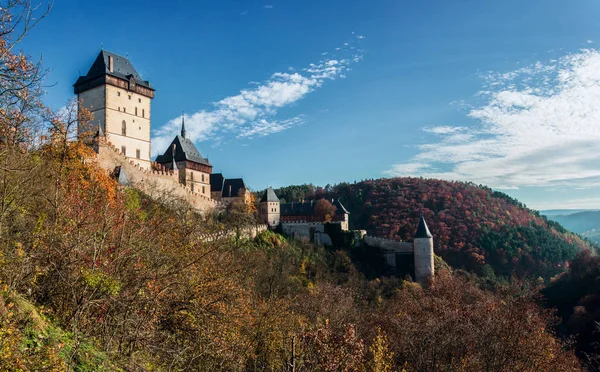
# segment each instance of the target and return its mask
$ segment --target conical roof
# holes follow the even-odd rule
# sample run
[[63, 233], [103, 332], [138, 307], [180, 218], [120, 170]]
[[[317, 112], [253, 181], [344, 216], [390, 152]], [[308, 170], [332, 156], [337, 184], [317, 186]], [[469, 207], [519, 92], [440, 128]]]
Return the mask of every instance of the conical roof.
[[414, 237], [415, 239], [420, 238], [432, 238], [432, 236], [428, 228], [424, 218], [425, 217], [421, 216], [420, 219], [415, 236]]
[[130, 186], [130, 181], [123, 167], [120, 167], [119, 173], [117, 181], [118, 181], [119, 185], [124, 186]]

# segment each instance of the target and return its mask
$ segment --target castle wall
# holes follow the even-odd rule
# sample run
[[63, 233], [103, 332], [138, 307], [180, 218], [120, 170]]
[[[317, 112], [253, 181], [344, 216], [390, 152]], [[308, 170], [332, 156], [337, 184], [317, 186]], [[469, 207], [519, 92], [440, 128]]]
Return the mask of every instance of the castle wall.
[[125, 171], [132, 185], [139, 189], [154, 199], [161, 201], [166, 201], [179, 199], [187, 202], [196, 210], [200, 212], [207, 212], [213, 209], [217, 206], [217, 202], [205, 196], [193, 192], [187, 187], [179, 182], [179, 171], [173, 171], [162, 172], [149, 170], [131, 163], [132, 159], [127, 158], [120, 153], [119, 149], [111, 144], [105, 144], [103, 143], [99, 145], [98, 162], [100, 166], [111, 173], [117, 166], [121, 166]]
[[211, 198], [210, 185], [210, 175], [207, 173], [199, 171], [186, 168], [183, 163], [180, 169], [178, 163], [178, 167], [180, 170], [180, 181], [187, 186], [194, 192], [202, 195], [207, 198]]
[[392, 267], [396, 267], [396, 254], [412, 254], [414, 250], [413, 244], [408, 242], [402, 242], [388, 239], [373, 237], [365, 235], [363, 240], [368, 246], [380, 248], [383, 252], [384, 257], [388, 265]]

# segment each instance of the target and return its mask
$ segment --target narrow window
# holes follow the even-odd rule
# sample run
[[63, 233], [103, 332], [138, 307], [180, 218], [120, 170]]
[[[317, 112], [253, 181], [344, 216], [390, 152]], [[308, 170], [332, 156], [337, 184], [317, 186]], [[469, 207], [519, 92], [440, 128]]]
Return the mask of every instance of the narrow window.
[[117, 96], [120, 96], [121, 95], [120, 92], [117, 92]]
[[138, 102], [141, 103], [141, 98], [138, 98]]
[[140, 149], [136, 149], [136, 158], [140, 159]]
[[123, 155], [126, 155], [126, 148], [125, 146], [121, 146], [121, 151]]
[[131, 95], [128, 96], [129, 100], [131, 100]]
[[202, 174], [202, 181], [203, 183], [205, 179], [204, 178], [204, 174]]
[[138, 109], [139, 108], [135, 107], [135, 113], [136, 117], [138, 114]]
[[191, 183], [191, 191], [194, 192], [194, 183]]
[[145, 109], [142, 109], [142, 117], [145, 117]]
[[206, 193], [205, 192], [205, 186], [202, 186], [202, 194]]
[[190, 176], [192, 181], [194, 180], [193, 172], [190, 172]]
[[123, 107], [123, 112], [126, 113], [126, 109], [127, 108]]
[[122, 135], [125, 136], [126, 136], [126, 122], [124, 121], [122, 121]]

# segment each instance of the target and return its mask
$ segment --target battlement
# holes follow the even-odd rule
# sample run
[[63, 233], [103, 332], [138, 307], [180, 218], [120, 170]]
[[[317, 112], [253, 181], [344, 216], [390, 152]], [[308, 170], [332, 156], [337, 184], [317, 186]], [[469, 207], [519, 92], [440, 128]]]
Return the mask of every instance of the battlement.
[[182, 199], [186, 201], [195, 209], [202, 212], [208, 211], [209, 209], [217, 207], [218, 202], [203, 195], [197, 193], [179, 182], [179, 170], [169, 170], [159, 165], [156, 166], [151, 169], [146, 169], [135, 164], [134, 160], [128, 160], [122, 152], [109, 142], [101, 141], [98, 147], [98, 161], [100, 166], [110, 172], [120, 166], [124, 169], [132, 185], [148, 194], [150, 196], [158, 199], [166, 196], [170, 196]]

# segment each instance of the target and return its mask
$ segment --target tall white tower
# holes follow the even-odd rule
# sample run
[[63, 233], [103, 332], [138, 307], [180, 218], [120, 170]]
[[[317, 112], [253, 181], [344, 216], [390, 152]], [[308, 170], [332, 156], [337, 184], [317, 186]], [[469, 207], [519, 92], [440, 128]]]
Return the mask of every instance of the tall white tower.
[[434, 274], [434, 259], [433, 238], [428, 228], [423, 216], [421, 216], [417, 230], [414, 239], [414, 256], [415, 278], [418, 283], [423, 284], [427, 283]]
[[74, 90], [83, 107], [93, 112], [94, 118], [87, 126], [80, 125], [78, 129], [79, 135], [92, 134], [99, 132], [104, 134], [110, 142], [130, 160], [144, 168], [148, 169], [151, 165], [150, 157], [151, 101], [154, 97], [155, 91], [148, 81], [143, 80], [127, 58], [102, 50], [85, 76], [80, 76], [74, 85]]

